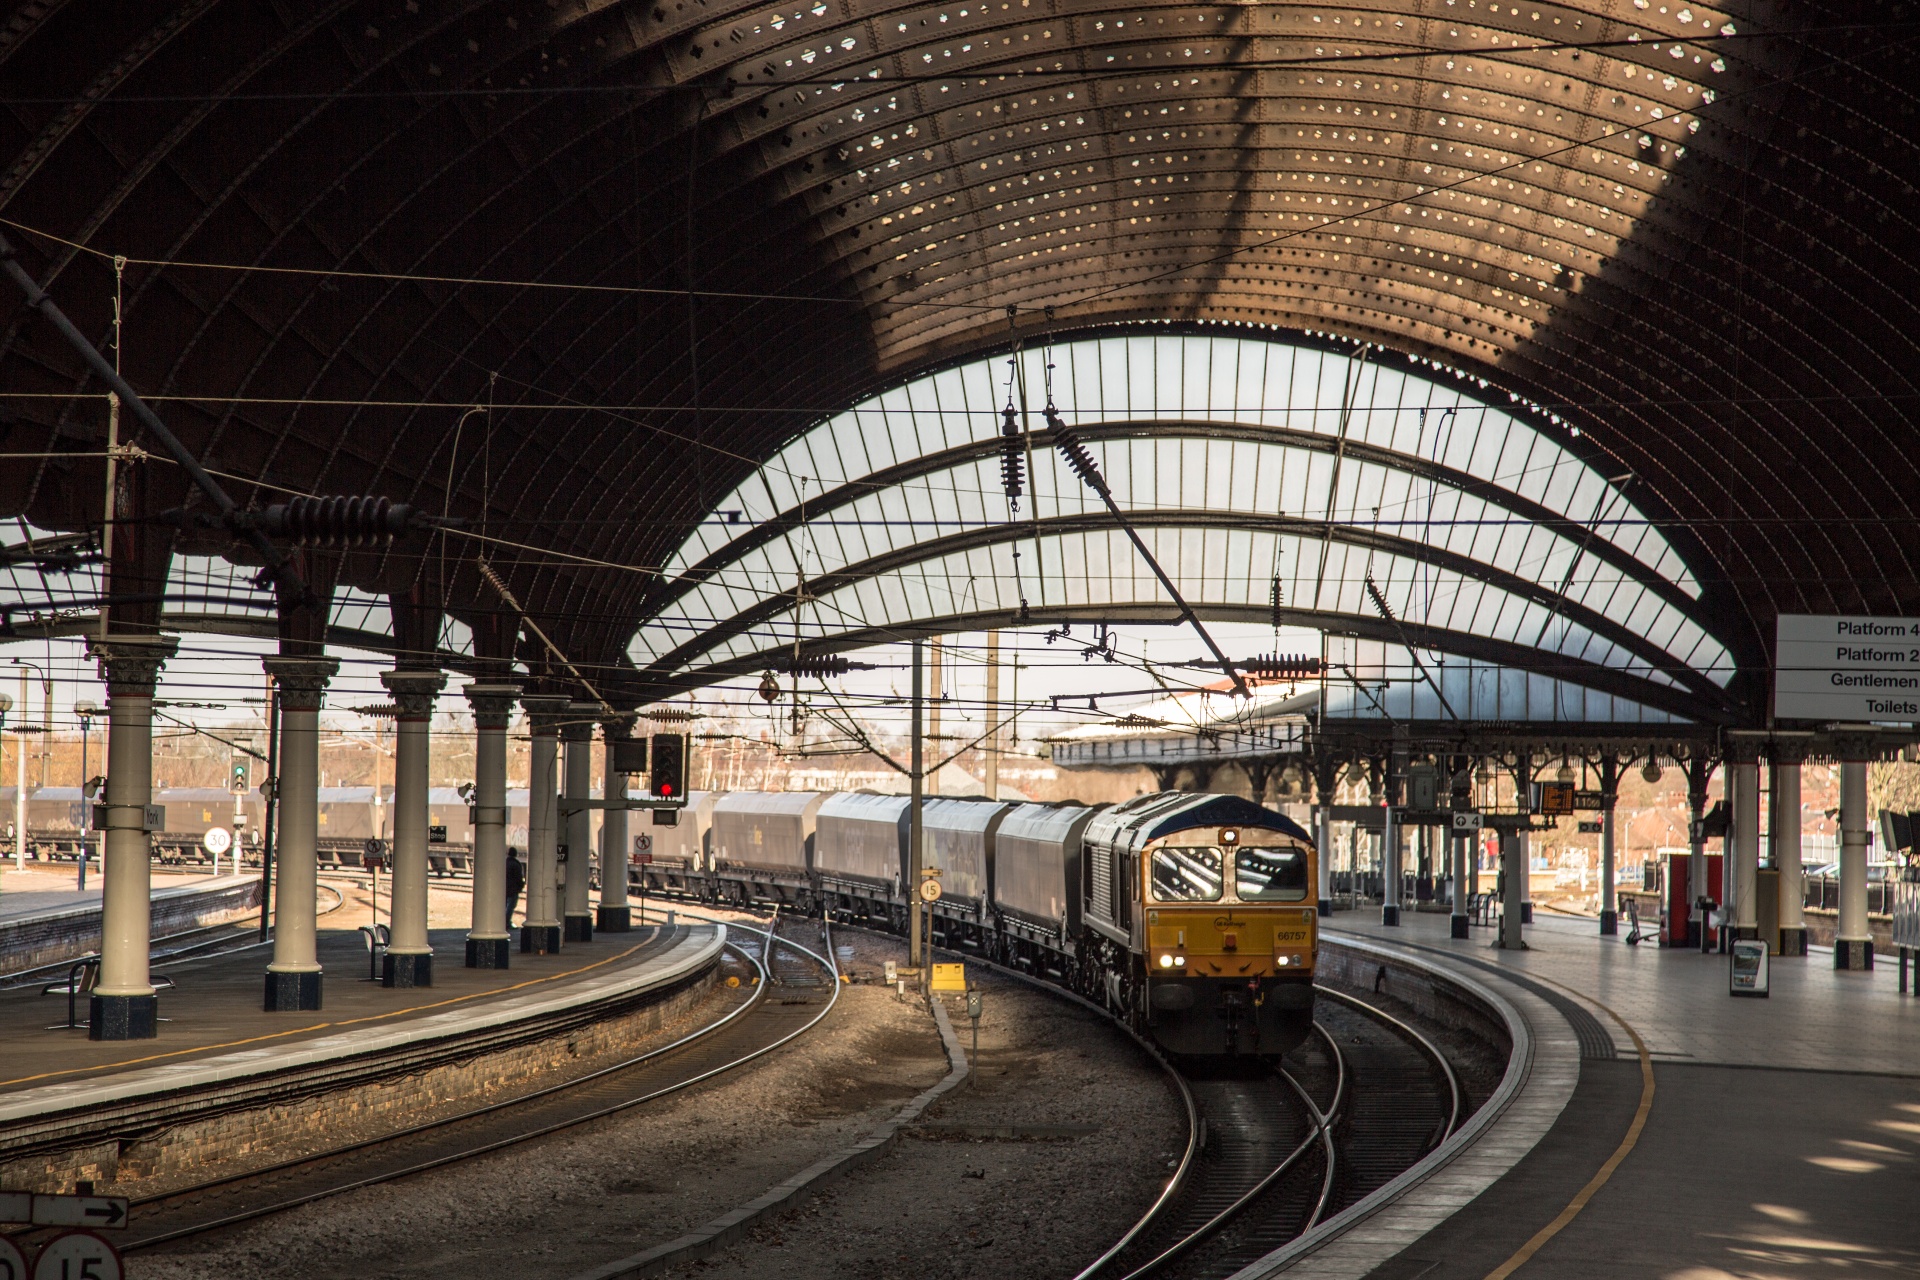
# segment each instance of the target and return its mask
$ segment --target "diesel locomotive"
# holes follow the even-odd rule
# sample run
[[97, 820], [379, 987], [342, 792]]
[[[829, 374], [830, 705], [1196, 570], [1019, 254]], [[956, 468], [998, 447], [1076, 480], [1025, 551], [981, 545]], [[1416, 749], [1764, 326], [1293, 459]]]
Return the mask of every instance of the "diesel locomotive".
[[[1302, 1041], [1311, 1029], [1317, 928], [1315, 846], [1302, 827], [1280, 813], [1233, 796], [1173, 792], [1142, 796], [1113, 807], [932, 798], [924, 801], [925, 861], [942, 888], [931, 910], [934, 943], [1049, 978], [1111, 1009], [1171, 1054], [1187, 1057], [1280, 1056]], [[902, 796], [850, 793], [695, 793], [673, 827], [643, 827], [652, 860], [630, 868], [636, 891], [739, 907], [770, 904], [898, 932], [905, 931], [909, 890], [909, 800]]]

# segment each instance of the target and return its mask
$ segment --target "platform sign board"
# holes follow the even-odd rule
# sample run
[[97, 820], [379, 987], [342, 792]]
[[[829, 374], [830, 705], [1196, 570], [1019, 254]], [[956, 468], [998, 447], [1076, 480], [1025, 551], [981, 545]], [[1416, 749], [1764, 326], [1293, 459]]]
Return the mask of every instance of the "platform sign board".
[[121, 1258], [113, 1246], [103, 1238], [89, 1231], [75, 1230], [61, 1233], [42, 1247], [32, 1272], [32, 1280], [122, 1280], [124, 1272]]
[[1782, 615], [1777, 620], [1774, 684], [1774, 713], [1777, 718], [1843, 723], [1920, 721], [1920, 619], [1858, 616]]
[[1732, 942], [1730, 950], [1730, 994], [1737, 997], [1765, 997], [1769, 995], [1768, 945], [1765, 941], [1754, 939], [1741, 939]]
[[1456, 812], [1452, 814], [1451, 823], [1451, 829], [1456, 832], [1478, 832], [1482, 826], [1482, 815], [1477, 812]]

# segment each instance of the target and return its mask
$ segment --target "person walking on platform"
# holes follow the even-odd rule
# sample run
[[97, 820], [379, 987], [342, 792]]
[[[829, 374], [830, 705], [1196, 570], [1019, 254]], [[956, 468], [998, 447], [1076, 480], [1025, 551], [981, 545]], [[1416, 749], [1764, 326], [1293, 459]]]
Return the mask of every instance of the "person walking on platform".
[[505, 881], [506, 913], [506, 927], [511, 929], [513, 914], [525, 884], [525, 865], [517, 848], [509, 847], [507, 854]]

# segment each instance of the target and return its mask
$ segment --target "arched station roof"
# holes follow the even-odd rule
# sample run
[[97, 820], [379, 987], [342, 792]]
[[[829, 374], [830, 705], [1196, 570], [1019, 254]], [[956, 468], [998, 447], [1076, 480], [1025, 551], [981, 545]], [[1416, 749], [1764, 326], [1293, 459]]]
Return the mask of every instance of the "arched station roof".
[[[24, 263], [97, 343], [111, 341], [118, 294], [122, 369], [247, 504], [295, 492], [374, 492], [485, 521], [512, 592], [583, 663], [614, 663], [673, 586], [655, 571], [722, 497], [801, 431], [886, 387], [1005, 348], [1011, 327], [1031, 340], [1119, 323], [1251, 323], [1363, 342], [1460, 370], [1578, 427], [1564, 445], [1602, 476], [1618, 475], [1693, 575], [1693, 621], [1730, 650], [1740, 715], [1760, 718], [1770, 621], [1778, 611], [1911, 613], [1920, 590], [1913, 525], [1916, 144], [1911, 14], [1901, 5], [1433, 0], [1180, 6], [1143, 0], [966, 0], [948, 5], [871, 0], [380, 0], [287, 7], [247, 0], [17, 0], [0, 19], [0, 216]], [[84, 528], [97, 506], [106, 407], [73, 355], [10, 294], [0, 301], [4, 450], [30, 457], [0, 470], [0, 511], [53, 531]], [[344, 578], [360, 590], [445, 602], [470, 622], [503, 608], [455, 538], [450, 553], [355, 553]], [[199, 503], [172, 468], [148, 467], [154, 507]], [[208, 554], [228, 545], [188, 529], [178, 548]]]
[[[1570, 436], [1472, 398], [1459, 386], [1323, 349], [1229, 334], [1139, 332], [1067, 343], [945, 369], [869, 400], [805, 433], [729, 494], [665, 566], [676, 588], [635, 640], [633, 659], [648, 676], [757, 669], [800, 643], [810, 651], [918, 632], [1008, 625], [1021, 617], [1178, 620], [1177, 610], [1105, 506], [1038, 436], [1024, 511], [1010, 516], [1001, 479], [1001, 405], [1046, 396], [1091, 449], [1126, 514], [1202, 616], [1267, 622], [1276, 585], [1288, 622], [1413, 640], [1438, 650], [1534, 669], [1707, 718], [1724, 709], [1731, 654], [1700, 623], [1698, 583], [1679, 555], [1628, 496], [1569, 449]], [[1368, 598], [1370, 577], [1389, 604], [1389, 619]]]

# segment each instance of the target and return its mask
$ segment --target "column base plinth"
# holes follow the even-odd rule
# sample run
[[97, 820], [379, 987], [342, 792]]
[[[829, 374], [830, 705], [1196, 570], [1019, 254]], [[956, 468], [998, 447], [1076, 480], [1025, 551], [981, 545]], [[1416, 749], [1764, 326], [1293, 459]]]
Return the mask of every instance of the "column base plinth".
[[593, 916], [569, 914], [563, 917], [564, 941], [585, 943], [591, 941], [593, 936]]
[[1757, 940], [1760, 935], [1757, 925], [1739, 925], [1731, 928], [1732, 940]]
[[89, 1039], [96, 1041], [114, 1041], [151, 1039], [157, 1037], [157, 996], [152, 994], [127, 996], [93, 994], [89, 999]]
[[1781, 927], [1780, 932], [1780, 956], [1785, 957], [1804, 957], [1808, 956], [1808, 931], [1803, 927]]
[[494, 938], [470, 938], [466, 940], [465, 968], [506, 970], [510, 967], [511, 939], [506, 937]]
[[264, 1010], [269, 1012], [282, 1011], [317, 1011], [322, 1009], [323, 976], [321, 972], [277, 972], [269, 970], [265, 975]]
[[433, 958], [431, 953], [396, 953], [390, 950], [384, 953], [382, 972], [382, 985], [391, 988], [423, 988], [432, 986], [432, 964]]
[[1834, 966], [1836, 970], [1851, 971], [1869, 971], [1875, 966], [1871, 939], [1836, 939], [1834, 946]]
[[1601, 911], [1599, 922], [1599, 932], [1601, 936], [1618, 936], [1618, 911]]
[[1532, 901], [1522, 902], [1521, 913], [1521, 921], [1524, 925], [1533, 923], [1533, 905]]
[[561, 928], [557, 925], [545, 925], [523, 924], [520, 935], [520, 951], [524, 954], [557, 954], [561, 948]]
[[614, 933], [626, 933], [632, 931], [632, 909], [627, 906], [599, 906], [597, 910], [595, 927], [599, 932]]
[[1450, 937], [1454, 939], [1470, 939], [1470, 922], [1468, 916], [1461, 914], [1455, 914], [1450, 917]]
[[1386, 926], [1398, 926], [1401, 922], [1401, 910], [1399, 906], [1389, 904], [1382, 907], [1381, 923]]

